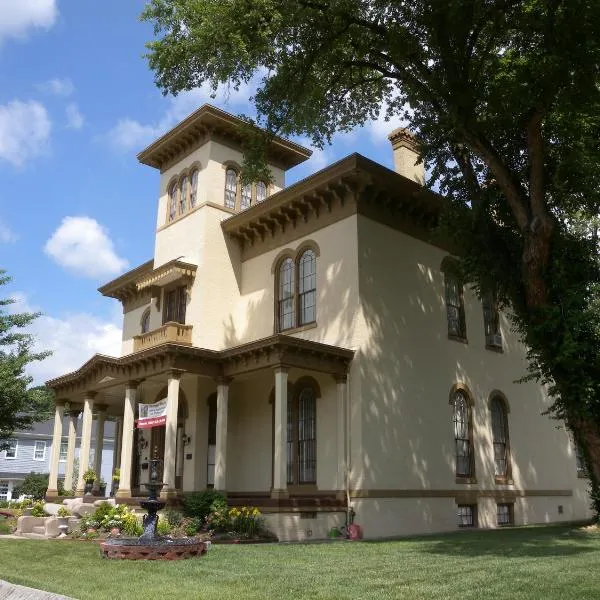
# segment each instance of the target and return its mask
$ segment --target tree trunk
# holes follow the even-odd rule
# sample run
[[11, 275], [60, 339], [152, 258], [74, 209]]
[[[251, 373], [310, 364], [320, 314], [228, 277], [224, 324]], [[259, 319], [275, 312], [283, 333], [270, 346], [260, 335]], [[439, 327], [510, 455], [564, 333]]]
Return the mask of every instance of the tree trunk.
[[[550, 240], [551, 232], [546, 227], [542, 227], [536, 231], [530, 231], [525, 234], [522, 261], [522, 272], [526, 303], [528, 308], [534, 310], [542, 308], [548, 304], [548, 292], [546, 282], [544, 276], [549, 262], [550, 254]], [[535, 228], [535, 220], [530, 226], [531, 230]]]
[[573, 420], [571, 424], [580, 443], [584, 447], [588, 472], [595, 490], [600, 482], [600, 427], [596, 422], [591, 419], [583, 419], [579, 418]]

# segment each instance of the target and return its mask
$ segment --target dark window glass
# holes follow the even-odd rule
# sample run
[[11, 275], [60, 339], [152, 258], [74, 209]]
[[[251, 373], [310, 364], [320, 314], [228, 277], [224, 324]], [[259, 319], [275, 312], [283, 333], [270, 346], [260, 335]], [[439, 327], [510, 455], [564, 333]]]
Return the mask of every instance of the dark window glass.
[[507, 430], [507, 420], [503, 401], [498, 398], [493, 398], [491, 404], [493, 441], [495, 468], [495, 475], [501, 477], [506, 477], [508, 470], [508, 466], [507, 443], [508, 439]]
[[316, 483], [316, 396], [312, 387], [308, 386], [302, 389], [296, 398], [288, 403], [288, 412], [287, 431], [288, 437], [287, 472], [288, 484], [299, 484]]
[[179, 214], [181, 215], [185, 213], [187, 208], [188, 179], [187, 176], [184, 176], [181, 181], [180, 187], [179, 200]]
[[227, 208], [235, 209], [236, 203], [237, 181], [237, 172], [233, 169], [227, 169], [226, 174], [225, 197], [224, 203]]
[[142, 317], [141, 324], [141, 332], [142, 334], [146, 333], [150, 331], [150, 311], [148, 308], [144, 313]]
[[197, 169], [192, 172], [191, 178], [190, 197], [190, 207], [192, 208], [196, 206], [197, 200], [198, 175], [198, 171]]
[[456, 462], [456, 475], [460, 477], [471, 476], [472, 472], [471, 442], [470, 435], [470, 412], [467, 399], [463, 392], [459, 391], [454, 393], [453, 404], [453, 419], [455, 440]]
[[492, 292], [486, 292], [482, 297], [482, 303], [484, 318], [484, 325], [486, 344], [487, 346], [498, 347], [502, 348], [502, 341], [497, 304], [495, 296]]
[[267, 196], [267, 187], [265, 183], [261, 181], [259, 181], [256, 186], [256, 203], [261, 202], [265, 200]]
[[242, 210], [251, 207], [252, 192], [252, 188], [251, 184], [247, 184], [242, 186], [241, 195], [241, 202], [240, 206]]
[[308, 250], [302, 254], [299, 263], [299, 325], [311, 323], [316, 321], [316, 259], [315, 254], [312, 250]]
[[169, 198], [168, 203], [169, 201], [168, 215], [169, 221], [175, 220], [177, 209], [177, 187], [176, 183], [173, 183], [170, 188], [169, 193]]
[[163, 323], [172, 322], [176, 322], [181, 324], [185, 324], [186, 303], [187, 299], [186, 286], [180, 286], [165, 293], [165, 303]]
[[445, 275], [445, 290], [448, 326], [448, 334], [454, 336], [463, 338], [466, 337], [466, 331], [462, 289], [462, 285], [457, 276], [452, 273], [447, 272]]
[[279, 330], [281, 331], [295, 327], [295, 318], [294, 295], [295, 282], [294, 271], [294, 262], [291, 258], [287, 258], [282, 261], [279, 270], [279, 287], [278, 304]]
[[475, 527], [475, 514], [476, 510], [475, 506], [471, 505], [458, 505], [457, 511], [458, 527]]
[[500, 526], [505, 525], [509, 525], [513, 524], [513, 504], [497, 504], [497, 525]]

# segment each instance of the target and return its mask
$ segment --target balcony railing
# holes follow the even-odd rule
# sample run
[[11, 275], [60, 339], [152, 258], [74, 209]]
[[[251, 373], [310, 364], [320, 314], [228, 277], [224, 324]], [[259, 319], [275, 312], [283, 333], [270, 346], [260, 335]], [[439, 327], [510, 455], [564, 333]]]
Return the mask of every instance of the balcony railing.
[[174, 343], [191, 345], [192, 341], [192, 325], [185, 325], [173, 322], [169, 322], [161, 327], [141, 335], [134, 336], [134, 352], [136, 352], [165, 343]]

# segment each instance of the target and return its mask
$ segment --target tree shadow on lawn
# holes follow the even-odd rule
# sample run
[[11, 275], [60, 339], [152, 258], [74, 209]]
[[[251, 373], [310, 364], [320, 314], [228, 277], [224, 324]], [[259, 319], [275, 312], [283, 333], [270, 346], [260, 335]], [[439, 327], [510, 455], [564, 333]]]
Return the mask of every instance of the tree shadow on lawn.
[[516, 529], [472, 530], [449, 534], [434, 538], [421, 538], [418, 548], [419, 553], [472, 557], [490, 556], [510, 558], [529, 557], [565, 557], [596, 552], [600, 552], [600, 534], [590, 534], [574, 527], [548, 526], [526, 527]]
[[531, 557], [567, 557], [600, 551], [600, 538], [595, 542], [593, 535], [573, 528], [567, 529], [554, 527], [532, 528], [473, 532], [445, 537], [429, 544], [422, 550], [427, 553], [436, 554], [461, 555], [467, 557], [491, 556], [508, 558]]

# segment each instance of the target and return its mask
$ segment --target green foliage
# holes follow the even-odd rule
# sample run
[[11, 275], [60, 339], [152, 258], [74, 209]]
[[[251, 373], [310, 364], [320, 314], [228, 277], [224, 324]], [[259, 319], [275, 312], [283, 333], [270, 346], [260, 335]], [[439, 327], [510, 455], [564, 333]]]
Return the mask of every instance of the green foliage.
[[30, 472], [24, 479], [18, 490], [19, 494], [30, 496], [35, 499], [39, 500], [44, 498], [48, 487], [49, 474], [46, 474]]
[[[7, 440], [18, 430], [29, 429], [34, 422], [46, 419], [51, 413], [53, 393], [45, 387], [30, 387], [33, 380], [25, 371], [30, 363], [42, 360], [48, 356], [49, 352], [33, 352], [34, 338], [29, 334], [22, 332], [40, 315], [36, 313], [13, 313], [6, 309], [16, 301], [12, 298], [0, 299], [0, 450], [7, 448]], [[10, 280], [5, 271], [0, 268], [0, 286], [6, 285]]]
[[376, 117], [403, 116], [418, 135], [424, 160], [430, 168], [429, 183], [447, 197], [438, 234], [460, 256], [465, 279], [480, 295], [491, 288], [511, 313], [514, 327], [529, 349], [529, 376], [548, 384], [554, 403], [550, 412], [574, 431], [587, 459], [595, 497], [600, 497], [600, 271], [597, 233], [576, 225], [597, 219], [600, 208], [600, 99], [600, 3], [580, 0], [566, 2], [463, 0], [394, 2], [354, 0], [311, 1], [297, 0], [150, 0], [141, 17], [153, 23], [156, 39], [148, 43], [148, 60], [160, 89], [174, 94], [206, 84], [214, 91], [225, 82], [235, 89], [255, 78], [258, 88], [254, 98], [258, 123], [268, 129], [261, 142], [258, 132], [247, 144], [243, 177], [257, 177], [269, 135], [307, 135], [318, 148], [329, 142], [336, 131], [347, 131]]
[[35, 517], [42, 517], [46, 516], [46, 513], [44, 509], [44, 502], [40, 501], [37, 501], [33, 503], [31, 515]]
[[112, 479], [113, 481], [118, 483], [120, 480], [120, 468], [115, 468], [113, 472]]
[[184, 518], [182, 513], [174, 509], [166, 509], [163, 514], [163, 519], [172, 527], [179, 527], [181, 524]]
[[171, 532], [171, 527], [169, 523], [166, 519], [160, 519], [159, 517], [159, 520], [157, 524], [157, 531], [158, 535], [165, 536], [169, 535]]
[[83, 476], [83, 480], [87, 483], [94, 483], [97, 477], [95, 472], [92, 468], [88, 468], [84, 473]]
[[141, 535], [143, 531], [142, 527], [135, 513], [124, 504], [113, 506], [106, 502], [102, 502], [98, 507], [95, 512], [81, 519], [80, 524], [81, 533], [85, 533], [91, 528], [101, 532], [109, 532], [115, 528], [128, 536], [137, 537]]
[[205, 521], [211, 511], [211, 507], [215, 501], [220, 502], [224, 502], [226, 507], [226, 501], [223, 495], [214, 490], [205, 490], [207, 491], [189, 494], [184, 497], [183, 502], [183, 512], [185, 516], [198, 518], [201, 522]]
[[68, 517], [72, 515], [72, 512], [65, 506], [60, 506], [57, 511], [56, 515], [61, 518]]

